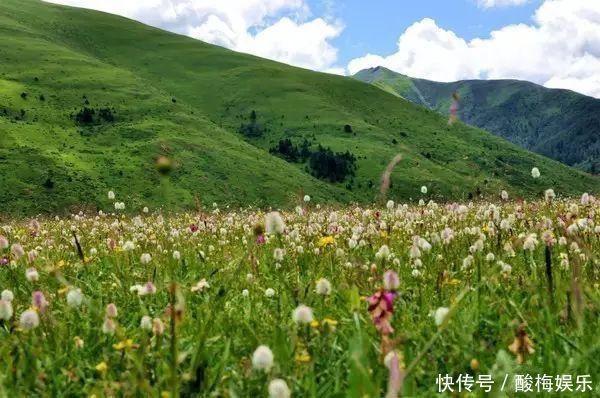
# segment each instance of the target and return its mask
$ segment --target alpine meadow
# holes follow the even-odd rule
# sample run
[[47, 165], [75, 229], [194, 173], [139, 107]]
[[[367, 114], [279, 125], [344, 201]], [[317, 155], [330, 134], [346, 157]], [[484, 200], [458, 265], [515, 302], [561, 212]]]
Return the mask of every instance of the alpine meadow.
[[[600, 397], [600, 178], [595, 175], [597, 100], [571, 92], [557, 92], [529, 83], [479, 81], [437, 83], [408, 77], [378, 66], [349, 77], [309, 70], [221, 47], [108, 13], [33, 0], [0, 0], [0, 397], [348, 397], [352, 398], [581, 396]], [[175, 0], [150, 2], [122, 0], [123, 9], [152, 7], [163, 15], [173, 9], [187, 20], [204, 8], [221, 10], [250, 1]], [[296, 0], [298, 10], [319, 10], [312, 0]], [[264, 30], [276, 13], [252, 27]], [[277, 2], [255, 2], [265, 12]], [[84, 4], [74, 0], [55, 0], [67, 4]], [[461, 6], [477, 8], [476, 1]]]

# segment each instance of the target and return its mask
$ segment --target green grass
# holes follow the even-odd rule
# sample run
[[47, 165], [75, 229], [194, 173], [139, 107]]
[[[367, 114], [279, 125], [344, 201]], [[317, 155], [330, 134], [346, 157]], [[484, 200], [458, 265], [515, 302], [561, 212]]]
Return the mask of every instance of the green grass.
[[354, 77], [415, 103], [447, 115], [453, 92], [458, 92], [461, 97], [460, 117], [464, 122], [491, 132], [527, 149], [589, 172], [600, 175], [600, 100], [567, 90], [549, 89], [529, 82], [512, 80], [468, 80], [449, 83], [443, 83], [408, 77], [385, 68], [380, 67], [360, 71]]
[[[406, 158], [393, 174], [392, 198], [416, 198], [420, 185], [428, 185], [437, 198], [447, 200], [466, 198], [477, 193], [494, 194], [504, 188], [519, 196], [529, 196], [551, 187], [564, 194], [599, 191], [599, 180], [523, 150], [485, 132], [460, 124], [448, 128], [445, 117], [353, 79], [317, 73], [238, 53], [99, 12], [58, 6], [31, 0], [4, 0], [0, 5], [0, 131], [0, 209], [1, 213], [26, 214], [73, 211], [88, 206], [107, 205], [106, 191], [113, 188], [132, 210], [144, 204], [171, 209], [194, 208], [196, 202], [281, 206], [288, 205], [305, 192], [330, 203], [373, 200], [377, 195], [380, 176], [388, 161], [399, 151]], [[304, 137], [339, 151], [349, 150], [358, 157], [356, 177], [336, 185], [314, 178], [303, 165], [289, 163], [268, 153], [268, 149], [285, 136], [299, 143]], [[110, 107], [116, 110], [116, 122], [85, 129], [76, 126], [71, 116], [84, 106], [84, 95], [93, 108]], [[259, 139], [245, 139], [237, 131], [253, 109], [269, 131]], [[164, 190], [152, 163], [158, 155], [169, 156], [176, 166], [171, 177], [171, 189]], [[541, 169], [544, 179], [533, 185], [528, 174], [534, 165]], [[55, 183], [52, 189], [42, 186], [49, 177]], [[343, 125], [350, 124], [354, 133], [344, 133]]]

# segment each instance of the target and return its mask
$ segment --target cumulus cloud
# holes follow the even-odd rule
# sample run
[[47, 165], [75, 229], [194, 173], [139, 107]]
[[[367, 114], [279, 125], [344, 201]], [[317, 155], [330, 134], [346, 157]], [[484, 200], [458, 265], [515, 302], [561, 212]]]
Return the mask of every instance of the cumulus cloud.
[[485, 8], [500, 7], [511, 6], [515, 6], [522, 5], [528, 2], [530, 0], [478, 0], [477, 2], [480, 7]]
[[478, 38], [468, 41], [451, 31], [439, 27], [434, 20], [427, 18], [413, 24], [398, 38], [398, 52], [385, 56], [370, 54], [353, 60], [347, 65], [348, 72], [352, 74], [362, 69], [381, 65], [410, 76], [441, 81], [452, 81], [464, 79], [493, 79], [512, 78], [528, 80], [554, 88], [567, 88], [600, 98], [600, 0], [546, 0], [535, 12], [533, 24], [523, 24], [509, 25], [494, 31], [486, 38]]
[[330, 42], [344, 30], [341, 23], [320, 18], [311, 18], [310, 9], [304, 0], [106, 0], [47, 0], [52, 2], [95, 9], [125, 16], [158, 27], [238, 51], [249, 53], [306, 68], [327, 71], [334, 67], [337, 60], [337, 50]]

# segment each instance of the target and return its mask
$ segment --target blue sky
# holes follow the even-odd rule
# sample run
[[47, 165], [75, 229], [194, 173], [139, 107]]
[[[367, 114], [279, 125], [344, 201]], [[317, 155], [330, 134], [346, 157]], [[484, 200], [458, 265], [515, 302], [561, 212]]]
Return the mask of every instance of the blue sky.
[[600, 99], [600, 0], [60, 0], [46, 0], [58, 3], [95, 9], [121, 15], [167, 30], [242, 52], [313, 70], [350, 76], [363, 68], [382, 66], [410, 76], [439, 81], [454, 81], [464, 79], [517, 79], [530, 81], [553, 88], [568, 88]]
[[542, 1], [531, 1], [519, 7], [506, 7], [482, 8], [473, 0], [353, 0], [335, 1], [311, 0], [309, 5], [316, 15], [324, 15], [342, 20], [344, 27], [342, 34], [332, 41], [339, 50], [340, 64], [347, 64], [351, 59], [359, 57], [367, 53], [388, 54], [395, 51], [398, 38], [410, 25], [427, 17], [434, 19], [441, 27], [454, 31], [460, 36], [468, 40], [478, 37], [488, 37], [491, 31], [516, 23], [531, 23], [533, 14]]

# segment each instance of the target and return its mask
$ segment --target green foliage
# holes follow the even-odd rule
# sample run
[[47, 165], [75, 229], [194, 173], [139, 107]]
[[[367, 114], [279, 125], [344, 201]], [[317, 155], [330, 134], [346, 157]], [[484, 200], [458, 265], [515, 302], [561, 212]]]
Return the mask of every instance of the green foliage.
[[[334, 203], [371, 201], [378, 196], [380, 178], [385, 166], [399, 151], [405, 156], [392, 175], [392, 198], [415, 198], [421, 184], [429, 186], [437, 199], [451, 200], [465, 198], [479, 189], [483, 195], [495, 195], [506, 187], [519, 196], [537, 195], [550, 186], [563, 195], [598, 191], [600, 184], [597, 179], [521, 149], [487, 133], [461, 124], [448, 127], [446, 118], [353, 79], [313, 72], [234, 52], [117, 17], [93, 11], [65, 7], [32, 0], [4, 0], [0, 2], [0, 54], [2, 61], [0, 84], [0, 213], [23, 214], [67, 212], [108, 203], [106, 191], [120, 191], [129, 211], [145, 205], [167, 209], [192, 209], [198, 202], [265, 206], [288, 205], [303, 192], [313, 192], [313, 196]], [[269, 153], [269, 149], [287, 137], [295, 143], [315, 142], [335, 153], [350, 151], [357, 159], [352, 192], [346, 189], [347, 182], [331, 182], [314, 177], [304, 163], [291, 163]], [[70, 116], [84, 107], [118, 109], [115, 121], [77, 127]], [[168, 177], [171, 190], [164, 191], [153, 161], [163, 155], [173, 160], [173, 170]], [[543, 179], [533, 184], [529, 174], [534, 165], [542, 170]], [[50, 172], [55, 186], [50, 190], [43, 186]], [[352, 127], [352, 135], [343, 131], [346, 124]], [[19, 97], [22, 92], [30, 93], [26, 100]], [[43, 94], [46, 101], [31, 100]]]

